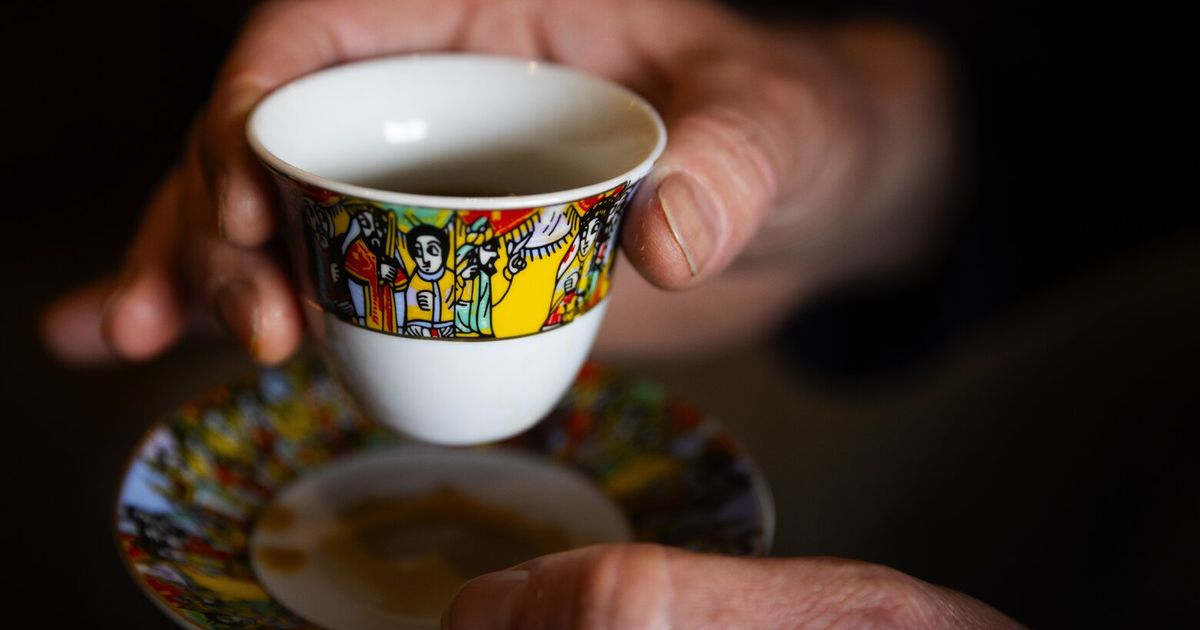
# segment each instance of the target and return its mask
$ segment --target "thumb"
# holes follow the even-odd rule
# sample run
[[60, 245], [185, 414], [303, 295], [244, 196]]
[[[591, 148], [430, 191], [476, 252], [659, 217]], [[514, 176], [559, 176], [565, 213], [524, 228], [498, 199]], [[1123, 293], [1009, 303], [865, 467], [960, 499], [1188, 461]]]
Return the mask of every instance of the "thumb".
[[682, 628], [770, 628], [820, 626], [926, 628], [976, 628], [1017, 627], [1014, 622], [976, 600], [923, 582], [882, 566], [834, 559], [750, 559], [701, 554], [654, 545], [640, 544], [594, 546], [546, 556], [504, 571], [476, 578], [462, 586], [447, 610], [443, 625], [450, 629], [497, 630], [515, 628], [612, 628], [635, 629]]
[[819, 48], [775, 39], [772, 44], [691, 59], [666, 68], [673, 91], [662, 107], [668, 128], [668, 146], [626, 220], [625, 250], [632, 263], [651, 283], [666, 289], [686, 289], [718, 274], [751, 245], [752, 240], [780, 209], [806, 216], [849, 203], [864, 165], [868, 129], [857, 84], [845, 70], [831, 62]]

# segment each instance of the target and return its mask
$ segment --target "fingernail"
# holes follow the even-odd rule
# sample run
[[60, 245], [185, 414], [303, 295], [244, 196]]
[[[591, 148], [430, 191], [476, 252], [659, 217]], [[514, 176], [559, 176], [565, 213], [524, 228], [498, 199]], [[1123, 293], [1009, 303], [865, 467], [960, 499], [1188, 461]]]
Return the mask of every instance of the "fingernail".
[[456, 594], [444, 613], [441, 623], [443, 630], [505, 630], [514, 627], [518, 603], [528, 584], [529, 572], [524, 570], [506, 570], [485, 575], [467, 582]]
[[230, 282], [221, 287], [216, 294], [215, 305], [219, 316], [225, 325], [251, 354], [256, 357], [258, 353], [259, 317], [258, 293], [251, 283], [245, 280], [238, 279]]
[[712, 255], [717, 242], [716, 215], [708, 196], [697, 190], [692, 178], [679, 174], [672, 174], [661, 183], [657, 192], [658, 204], [676, 242], [683, 254], [693, 276], [701, 274]]
[[217, 179], [216, 205], [217, 223], [218, 231], [219, 235], [222, 240], [228, 240], [226, 228], [227, 199], [228, 195], [228, 173], [221, 173]]

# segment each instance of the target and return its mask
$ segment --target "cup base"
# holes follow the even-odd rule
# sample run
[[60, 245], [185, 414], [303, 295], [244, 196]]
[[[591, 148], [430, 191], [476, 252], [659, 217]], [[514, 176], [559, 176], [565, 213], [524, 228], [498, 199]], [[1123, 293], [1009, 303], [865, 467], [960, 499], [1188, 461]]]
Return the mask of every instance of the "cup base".
[[556, 329], [521, 337], [485, 341], [461, 341], [390, 336], [355, 326], [311, 305], [310, 319], [321, 328], [318, 335], [337, 369], [339, 379], [366, 415], [388, 427], [419, 440], [444, 445], [461, 445], [494, 441], [510, 437], [533, 426], [549, 412], [572, 383], [587, 356], [608, 304], [605, 300], [571, 322]]

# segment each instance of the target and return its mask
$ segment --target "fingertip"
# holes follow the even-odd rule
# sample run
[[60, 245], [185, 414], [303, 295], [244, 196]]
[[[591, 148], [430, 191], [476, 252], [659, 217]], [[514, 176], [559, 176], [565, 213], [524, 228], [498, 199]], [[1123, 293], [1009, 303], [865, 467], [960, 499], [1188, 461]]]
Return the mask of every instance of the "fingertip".
[[112, 292], [114, 283], [111, 279], [104, 279], [74, 290], [60, 297], [44, 309], [38, 322], [40, 339], [51, 355], [63, 362], [80, 366], [102, 365], [114, 361], [117, 357], [106, 341], [102, 332], [102, 323], [105, 306]]
[[303, 336], [303, 324], [299, 313], [295, 306], [293, 297], [289, 293], [288, 297], [280, 296], [263, 304], [260, 314], [261, 331], [256, 345], [250, 348], [251, 354], [258, 362], [269, 365], [281, 363], [291, 357], [300, 346]]
[[627, 252], [635, 266], [655, 285], [667, 289], [687, 289], [722, 272], [747, 246], [779, 199], [781, 173], [790, 172], [792, 153], [784, 149], [783, 128], [798, 124], [783, 125], [768, 106], [722, 82], [711, 90], [685, 101], [669, 119], [669, 144], [655, 167], [659, 185], [631, 217], [636, 236], [644, 238]]
[[526, 570], [512, 569], [487, 574], [468, 581], [453, 596], [442, 617], [441, 626], [447, 630], [503, 630], [514, 627], [518, 603], [529, 583], [530, 572]]
[[225, 326], [256, 362], [269, 365], [280, 363], [293, 355], [300, 345], [302, 334], [301, 316], [295, 304], [295, 299], [285, 282], [275, 274], [262, 274], [252, 279], [238, 278], [228, 282], [218, 289], [214, 299], [214, 307]]
[[104, 314], [101, 329], [109, 347], [120, 357], [132, 361], [144, 361], [157, 356], [179, 337], [186, 323], [186, 317], [171, 280], [161, 273], [144, 271], [133, 277], [111, 297], [111, 303]]

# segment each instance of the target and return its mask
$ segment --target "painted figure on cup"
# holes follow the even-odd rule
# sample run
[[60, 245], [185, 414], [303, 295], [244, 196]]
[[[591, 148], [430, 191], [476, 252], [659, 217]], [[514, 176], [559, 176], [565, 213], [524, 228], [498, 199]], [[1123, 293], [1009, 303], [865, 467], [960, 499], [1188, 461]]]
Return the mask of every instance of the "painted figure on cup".
[[432, 337], [454, 337], [456, 332], [453, 307], [458, 298], [459, 289], [452, 272], [447, 271], [447, 257], [450, 251], [449, 238], [445, 230], [426, 224], [418, 224], [405, 233], [405, 246], [415, 265], [404, 295], [406, 303], [404, 333], [411, 336]]
[[315, 299], [326, 312], [357, 326], [399, 336], [493, 339], [522, 336], [568, 324], [601, 302], [608, 292], [621, 215], [633, 189], [624, 183], [605, 193], [559, 205], [502, 210], [446, 209], [378, 204], [316, 189], [305, 190], [301, 223], [310, 253], [307, 266]]
[[[506, 239], [501, 253], [501, 239], [494, 235], [493, 228], [485, 217], [479, 217], [466, 229], [463, 244], [458, 247], [455, 258], [456, 280], [459, 298], [454, 307], [454, 316], [457, 335], [469, 337], [495, 337], [492, 322], [492, 310], [502, 302], [507, 296], [515, 277], [528, 266], [522, 249], [530, 238], [531, 232], [519, 241]], [[504, 260], [500, 273], [497, 277], [497, 264], [503, 256]]]
[[613, 257], [611, 241], [616, 235], [616, 219], [610, 224], [609, 217], [620, 212], [625, 198], [622, 190], [618, 189], [615, 194], [596, 200], [586, 200], [573, 206], [578, 212], [578, 230], [560, 262], [550, 303], [549, 313], [542, 330], [552, 329], [573, 320], [587, 310], [602, 298], [607, 288], [607, 276]]
[[395, 333], [403, 327], [405, 289], [409, 281], [399, 257], [397, 245], [398, 235], [394, 214], [365, 204], [351, 204], [346, 206], [352, 217], [342, 245], [346, 280], [355, 317], [359, 324], [374, 330]]
[[305, 198], [303, 202], [304, 227], [310, 244], [312, 265], [311, 271], [317, 299], [325, 308], [345, 317], [355, 316], [354, 310], [346, 284], [342, 281], [344, 276], [342, 269], [343, 262], [340, 249], [332, 246], [336, 236], [333, 218], [334, 208], [321, 206], [311, 199]]
[[612, 277], [612, 266], [615, 261], [620, 224], [621, 212], [630, 196], [630, 191], [624, 189], [616, 195], [600, 199], [590, 212], [598, 212], [604, 217], [598, 241], [596, 253], [586, 275], [588, 291], [585, 299], [580, 301], [580, 312], [586, 311], [594, 306], [607, 295]]

